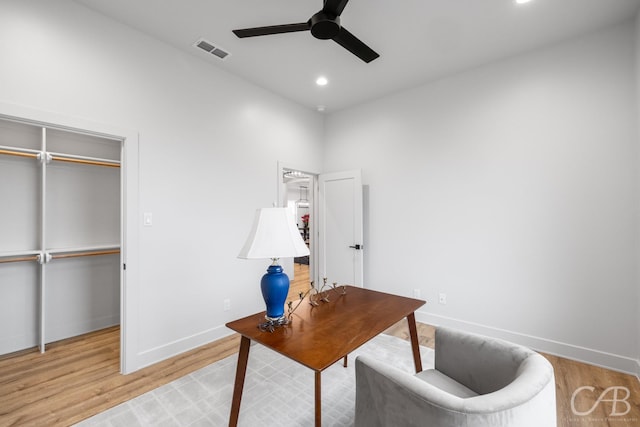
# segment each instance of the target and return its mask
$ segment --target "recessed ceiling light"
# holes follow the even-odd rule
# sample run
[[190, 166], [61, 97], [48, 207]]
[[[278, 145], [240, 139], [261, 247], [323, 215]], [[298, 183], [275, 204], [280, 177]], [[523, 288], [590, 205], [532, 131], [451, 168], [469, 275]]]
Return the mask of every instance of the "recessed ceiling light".
[[320, 112], [324, 112], [326, 108], [324, 105], [318, 105], [317, 107], [317, 111]]
[[533, 0], [516, 0], [514, 1], [518, 4], [523, 4], [528, 3]]
[[317, 78], [316, 83], [319, 86], [324, 86], [328, 84], [328, 81], [326, 77], [322, 76]]

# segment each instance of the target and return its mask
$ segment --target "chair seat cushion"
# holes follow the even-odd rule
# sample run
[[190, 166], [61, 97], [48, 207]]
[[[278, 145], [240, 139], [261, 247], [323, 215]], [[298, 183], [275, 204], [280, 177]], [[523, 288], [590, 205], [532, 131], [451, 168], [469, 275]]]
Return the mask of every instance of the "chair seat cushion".
[[460, 383], [440, 372], [434, 369], [430, 369], [421, 372], [415, 375], [418, 378], [445, 392], [461, 398], [468, 398], [478, 396], [478, 393], [477, 393]]

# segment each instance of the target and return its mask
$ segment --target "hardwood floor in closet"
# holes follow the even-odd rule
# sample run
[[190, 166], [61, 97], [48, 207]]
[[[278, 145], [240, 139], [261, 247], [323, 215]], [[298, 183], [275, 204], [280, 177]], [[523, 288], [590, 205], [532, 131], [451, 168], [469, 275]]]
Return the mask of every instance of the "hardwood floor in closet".
[[[69, 426], [237, 352], [239, 345], [239, 336], [233, 335], [125, 376], [119, 374], [119, 327], [114, 327], [48, 345], [46, 353], [40, 354], [36, 349], [0, 358], [0, 426]], [[559, 427], [599, 427], [603, 426], [636, 427], [640, 425], [640, 383], [636, 377], [546, 354], [555, 369]], [[631, 391], [627, 401], [630, 411], [623, 416], [611, 416], [613, 401], [594, 404], [599, 395], [610, 386], [624, 387]], [[434, 327], [418, 323], [418, 332], [420, 344], [434, 348]], [[292, 299], [298, 299], [296, 285], [306, 292], [309, 277], [304, 277], [304, 268], [296, 264], [296, 276], [292, 283]], [[595, 408], [588, 416], [576, 416], [571, 410], [571, 401], [574, 391], [583, 386], [594, 387], [594, 391], [581, 393], [575, 402], [575, 407], [583, 412]], [[404, 339], [408, 339], [407, 327], [403, 320], [386, 332]], [[627, 408], [624, 403], [618, 402], [617, 412], [622, 413]], [[619, 392], [618, 399], [624, 399], [624, 393]], [[604, 397], [611, 399], [613, 394]]]

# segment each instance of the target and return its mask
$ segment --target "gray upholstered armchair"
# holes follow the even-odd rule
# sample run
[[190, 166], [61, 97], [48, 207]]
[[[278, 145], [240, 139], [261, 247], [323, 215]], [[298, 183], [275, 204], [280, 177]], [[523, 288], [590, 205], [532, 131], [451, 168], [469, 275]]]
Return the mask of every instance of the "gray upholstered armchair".
[[355, 427], [390, 427], [416, 426], [453, 427], [465, 426], [472, 427], [553, 427], [557, 425], [554, 372], [551, 364], [542, 356], [525, 347], [500, 340], [446, 328], [437, 328], [435, 344], [435, 368], [413, 375], [384, 364], [370, 357], [360, 355], [356, 360], [356, 404]]

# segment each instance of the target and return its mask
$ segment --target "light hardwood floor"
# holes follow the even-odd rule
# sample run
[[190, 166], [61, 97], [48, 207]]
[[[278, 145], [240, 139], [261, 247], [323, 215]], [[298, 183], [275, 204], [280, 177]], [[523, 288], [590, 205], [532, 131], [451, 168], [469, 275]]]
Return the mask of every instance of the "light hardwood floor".
[[119, 404], [237, 352], [240, 341], [239, 336], [234, 335], [188, 352], [128, 375], [120, 375], [119, 370], [119, 358], [120, 340], [119, 327], [114, 327], [48, 345], [44, 355], [35, 349], [0, 359], [0, 426], [68, 426]]
[[310, 287], [309, 272], [309, 266], [307, 265], [294, 263], [294, 273], [293, 277], [290, 282], [290, 287], [287, 299], [287, 301], [291, 301], [295, 304], [299, 299], [299, 294], [302, 293], [303, 295], [308, 291]]
[[[119, 374], [119, 328], [115, 327], [49, 345], [45, 354], [32, 350], [0, 358], [0, 426], [68, 426], [169, 382], [207, 365], [237, 352], [240, 338], [234, 335], [125, 376]], [[558, 427], [599, 427], [603, 426], [632, 427], [640, 426], [640, 383], [636, 377], [549, 355], [545, 355], [552, 363], [556, 373], [558, 420]], [[613, 402], [601, 402], [589, 416], [575, 416], [571, 409], [571, 395], [581, 386], [594, 386], [593, 392], [586, 390], [578, 395], [575, 406], [578, 411], [586, 411], [593, 407], [598, 396], [610, 386], [625, 387], [631, 392], [627, 401], [631, 410], [623, 416], [610, 416]], [[418, 323], [419, 340], [422, 344], [433, 348], [434, 327]], [[408, 335], [406, 324], [403, 320], [386, 332], [407, 339]], [[309, 281], [297, 273], [296, 280], [306, 290]], [[624, 412], [626, 408], [622, 402], [618, 402], [618, 413]], [[624, 393], [619, 389], [618, 399], [624, 399]], [[613, 399], [613, 391], [604, 398]], [[297, 300], [297, 293], [294, 289], [293, 297]]]

